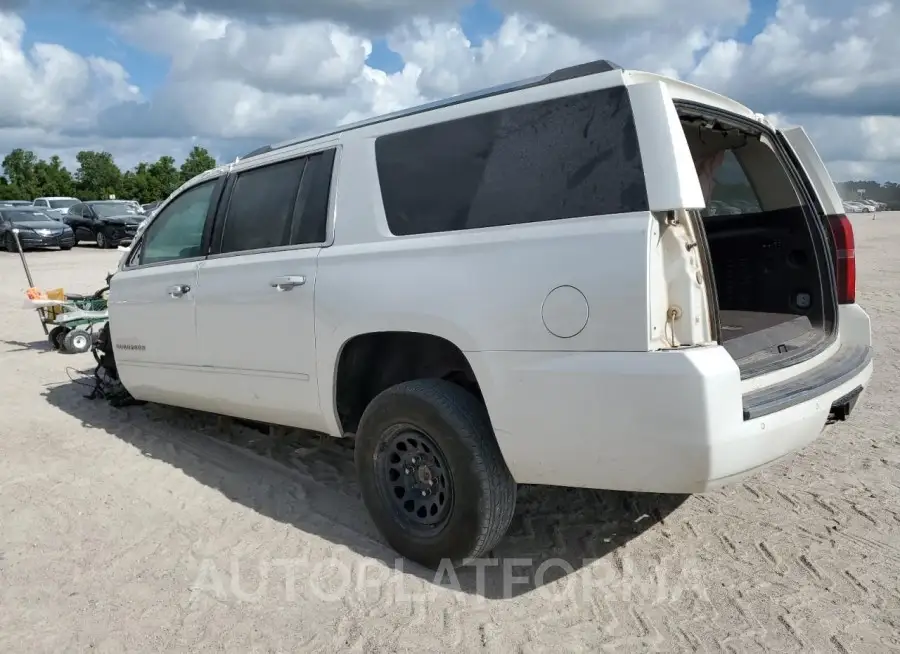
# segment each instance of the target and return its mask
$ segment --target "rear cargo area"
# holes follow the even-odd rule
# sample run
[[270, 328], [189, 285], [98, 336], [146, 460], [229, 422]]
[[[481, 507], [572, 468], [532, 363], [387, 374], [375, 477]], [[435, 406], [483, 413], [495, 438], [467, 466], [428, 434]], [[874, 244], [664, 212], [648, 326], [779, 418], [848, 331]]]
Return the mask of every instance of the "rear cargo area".
[[708, 205], [702, 216], [718, 309], [721, 341], [747, 377], [791, 364], [827, 345], [834, 329], [835, 301], [830, 289], [827, 262], [827, 226], [816, 225], [819, 218], [801, 188], [766, 136], [743, 126], [704, 116], [687, 114], [680, 116]]

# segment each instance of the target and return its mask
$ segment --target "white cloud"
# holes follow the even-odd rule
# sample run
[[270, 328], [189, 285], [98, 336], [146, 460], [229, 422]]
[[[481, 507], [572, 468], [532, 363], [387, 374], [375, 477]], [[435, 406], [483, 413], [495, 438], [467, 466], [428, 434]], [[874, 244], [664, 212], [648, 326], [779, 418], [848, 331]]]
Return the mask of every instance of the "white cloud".
[[[98, 57], [84, 57], [55, 44], [38, 44], [23, 50], [24, 23], [15, 14], [0, 14], [0, 84], [17, 92], [5, 95], [0, 115], [0, 148], [34, 145], [61, 150], [102, 147], [127, 160], [188, 152], [195, 137], [229, 157], [263, 143], [489, 85], [525, 78], [590, 59], [607, 58], [623, 65], [674, 75], [727, 94], [761, 111], [778, 113], [778, 120], [804, 123], [836, 177], [852, 174], [900, 176], [900, 110], [900, 9], [891, 1], [780, 0], [776, 14], [750, 44], [732, 38], [750, 14], [749, 0], [553, 0], [494, 0], [508, 14], [497, 31], [476, 44], [447, 10], [466, 4], [461, 0], [424, 3], [407, 0], [336, 0], [289, 5], [280, 0], [257, 0], [255, 18], [244, 15], [237, 3], [190, 0], [186, 4], [165, 1], [126, 16], [123, 7], [146, 7], [146, 2], [118, 3], [119, 12], [110, 14], [120, 39], [171, 61], [164, 85], [145, 98], [119, 63]], [[369, 58], [379, 34], [402, 59], [402, 70], [390, 74], [371, 67]]]
[[[459, 10], [469, 4], [470, 0], [257, 0], [249, 3], [245, 0], [66, 0], [69, 7], [92, 9], [102, 15], [123, 19], [147, 11], [183, 10], [190, 13], [213, 14], [233, 16], [243, 21], [265, 24], [296, 23], [306, 21], [330, 21], [348, 25], [367, 34], [381, 34], [401, 22], [415, 18], [424, 17], [439, 19], [453, 16]], [[19, 5], [27, 4], [28, 0], [0, 0], [0, 8], [3, 2]]]
[[321, 21], [263, 26], [243, 23], [235, 19], [203, 14], [191, 15], [172, 10], [142, 13], [120, 27], [123, 36], [134, 43], [172, 59], [172, 76], [179, 80], [211, 79], [237, 81], [261, 90], [287, 94], [317, 91], [327, 93], [342, 90], [359, 75], [372, 49], [371, 41], [337, 24]]
[[730, 28], [744, 24], [750, 12], [750, 0], [637, 0], [602, 2], [592, 0], [498, 0], [499, 6], [511, 12], [523, 13], [588, 40], [608, 39], [611, 35], [620, 34], [623, 29], [639, 31], [653, 31], [660, 35], [694, 29], [699, 26], [715, 26]]
[[98, 112], [125, 101], [141, 99], [139, 90], [129, 82], [128, 74], [119, 63], [98, 57], [82, 57], [58, 45], [49, 43], [36, 43], [27, 51], [23, 50], [24, 23], [16, 14], [0, 14], [0, 86], [3, 90], [3, 100], [0, 104], [0, 126], [28, 126], [50, 128], [65, 121], [72, 125], [88, 125]]
[[597, 52], [577, 39], [546, 24], [530, 22], [515, 14], [505, 20], [496, 34], [479, 45], [473, 45], [456, 23], [433, 23], [423, 20], [416, 21], [395, 31], [388, 40], [392, 49], [401, 55], [409, 68], [418, 72], [418, 88], [424, 97], [444, 97], [484, 87], [531, 77], [540, 73], [575, 64], [598, 57]]
[[708, 51], [689, 78], [698, 84], [721, 90], [765, 111], [773, 111], [854, 115], [900, 113], [900, 41], [896, 36], [900, 29], [900, 9], [886, 2], [852, 3], [834, 7], [832, 13], [824, 13], [830, 2], [801, 4], [798, 0], [781, 0], [775, 18], [747, 45], [739, 45], [731, 41], [720, 42]]

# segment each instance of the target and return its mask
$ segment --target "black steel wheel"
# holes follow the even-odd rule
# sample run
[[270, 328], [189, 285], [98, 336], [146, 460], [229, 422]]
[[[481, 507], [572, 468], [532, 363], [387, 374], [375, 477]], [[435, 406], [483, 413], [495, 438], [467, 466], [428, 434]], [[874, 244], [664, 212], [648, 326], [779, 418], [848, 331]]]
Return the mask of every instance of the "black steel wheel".
[[504, 461], [491, 427], [486, 408], [470, 393], [458, 385], [439, 379], [423, 379], [398, 384], [382, 392], [371, 401], [362, 416], [356, 437], [355, 458], [363, 500], [379, 532], [399, 554], [426, 567], [435, 568], [447, 560], [456, 565], [479, 557], [492, 549], [504, 535], [513, 517], [517, 487]]
[[447, 520], [451, 511], [453, 499], [453, 484], [449, 465], [440, 449], [429, 436], [413, 426], [400, 424], [393, 427], [383, 436], [384, 442], [379, 460], [379, 474], [380, 490], [386, 502], [393, 504], [396, 516], [410, 529], [427, 532], [441, 527]]

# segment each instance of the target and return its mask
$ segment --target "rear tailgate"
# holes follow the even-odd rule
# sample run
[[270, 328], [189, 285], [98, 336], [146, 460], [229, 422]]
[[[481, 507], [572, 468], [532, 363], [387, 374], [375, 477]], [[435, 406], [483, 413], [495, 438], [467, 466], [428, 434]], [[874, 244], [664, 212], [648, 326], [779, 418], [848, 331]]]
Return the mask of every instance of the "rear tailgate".
[[[744, 420], [759, 418], [800, 403], [813, 400], [855, 379], [866, 380], [871, 373], [872, 351], [870, 338], [857, 338], [858, 326], [864, 323], [862, 333], [870, 334], [867, 315], [855, 302], [856, 273], [855, 268], [855, 250], [852, 226], [843, 212], [843, 203], [826, 167], [807, 134], [801, 126], [777, 131], [779, 140], [794, 158], [808, 185], [808, 190], [818, 204], [823, 229], [830, 245], [829, 270], [839, 304], [835, 340], [826, 352], [799, 366], [783, 371], [782, 376], [789, 371], [796, 373], [780, 379], [764, 376], [754, 381], [743, 397]], [[831, 414], [843, 420], [853, 407], [862, 390], [861, 384], [832, 402]], [[853, 338], [842, 338], [841, 325], [845, 321], [853, 332]]]
[[843, 202], [822, 160], [802, 126], [777, 131], [782, 143], [793, 155], [799, 168], [804, 172], [807, 181], [819, 204], [831, 247], [832, 260], [831, 264], [838, 303], [844, 305], [855, 304], [856, 286], [855, 244], [852, 225], [845, 214]]
[[[757, 122], [759, 117], [735, 102], [693, 86], [647, 74], [632, 74], [629, 89], [643, 158], [650, 210], [656, 214], [671, 214], [694, 245], [704, 230], [694, 230], [690, 220], [694, 211], [706, 205], [690, 151], [673, 101], [692, 102]], [[837, 412], [840, 407], [851, 407], [871, 372], [871, 341], [841, 338], [840, 323], [853, 324], [854, 335], [868, 326], [868, 316], [854, 303], [855, 292], [833, 293], [830, 299], [845, 303], [839, 308], [834, 338], [823, 351], [796, 364], [741, 381], [744, 420], [752, 420], [807, 402], [826, 402]], [[648, 259], [651, 335], [665, 332], [667, 308], [676, 303], [685, 313], [671, 325], [679, 345], [702, 345], [710, 342], [710, 331], [698, 328], [717, 312], [716, 297], [702, 298], [710, 289], [708, 273], [672, 263], [683, 256], [684, 248], [666, 247], [665, 239], [657, 238], [652, 241]], [[822, 161], [802, 127], [775, 131], [770, 127], [793, 164], [820, 219], [819, 227], [830, 251], [826, 256], [833, 289], [840, 281], [845, 289], [856, 289], [852, 229], [843, 214], [843, 203]], [[679, 322], [691, 327], [678, 332]], [[663, 342], [657, 345], [663, 350], [670, 344]], [[657, 325], [660, 314], [665, 319]]]
[[806, 174], [808, 180], [816, 194], [825, 215], [838, 215], [843, 214], [843, 203], [837, 190], [823, 162], [810, 139], [802, 127], [792, 127], [777, 131], [779, 135], [783, 140], [783, 144], [796, 156], [799, 165]]

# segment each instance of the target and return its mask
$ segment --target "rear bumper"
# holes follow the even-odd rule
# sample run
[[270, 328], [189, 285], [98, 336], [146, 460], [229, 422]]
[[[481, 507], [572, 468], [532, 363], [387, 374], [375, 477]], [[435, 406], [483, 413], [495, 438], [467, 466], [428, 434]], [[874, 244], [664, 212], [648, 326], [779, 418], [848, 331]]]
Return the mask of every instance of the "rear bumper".
[[[835, 405], [852, 407], [869, 382], [874, 367], [870, 357], [820, 389], [762, 416], [745, 418], [745, 399], [738, 367], [723, 347], [718, 346], [673, 352], [633, 353], [559, 353], [485, 352], [468, 354], [483, 391], [501, 450], [516, 482], [605, 489], [673, 493], [696, 493], [730, 483], [806, 446], [820, 435]], [[865, 346], [850, 335], [845, 347]]]

